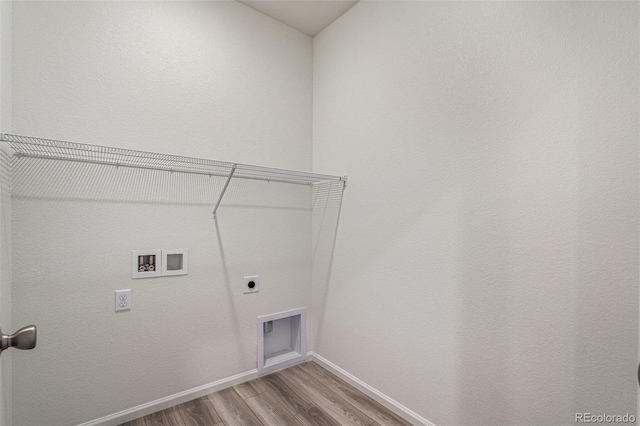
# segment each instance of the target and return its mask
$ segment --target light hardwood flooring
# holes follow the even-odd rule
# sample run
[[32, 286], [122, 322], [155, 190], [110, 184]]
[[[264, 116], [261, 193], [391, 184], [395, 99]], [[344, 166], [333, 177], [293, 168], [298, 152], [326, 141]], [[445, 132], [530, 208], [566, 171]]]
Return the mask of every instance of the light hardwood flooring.
[[325, 426], [348, 425], [369, 426], [406, 425], [410, 424], [339, 378], [313, 362], [307, 362], [200, 398], [126, 423], [121, 426], [180, 426], [184, 425], [203, 426], [307, 426], [316, 425]]

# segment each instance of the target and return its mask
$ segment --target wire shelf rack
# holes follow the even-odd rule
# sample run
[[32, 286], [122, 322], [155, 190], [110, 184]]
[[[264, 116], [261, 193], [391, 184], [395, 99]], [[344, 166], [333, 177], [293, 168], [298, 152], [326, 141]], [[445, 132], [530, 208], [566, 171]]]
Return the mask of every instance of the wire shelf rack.
[[0, 140], [12, 149], [16, 157], [26, 157], [90, 163], [164, 171], [228, 177], [214, 210], [214, 216], [231, 178], [250, 179], [274, 182], [309, 185], [334, 181], [342, 181], [346, 187], [346, 176], [338, 176], [231, 162], [141, 151], [33, 137], [13, 134], [0, 133]]
[[228, 176], [233, 168], [235, 171], [233, 177], [238, 178], [251, 179], [298, 184], [310, 184], [328, 181], [340, 181], [346, 179], [342, 176], [338, 176], [230, 162], [141, 151], [86, 144], [0, 133], [0, 141], [4, 142], [13, 149], [18, 156], [63, 160], [129, 167], [217, 176]]

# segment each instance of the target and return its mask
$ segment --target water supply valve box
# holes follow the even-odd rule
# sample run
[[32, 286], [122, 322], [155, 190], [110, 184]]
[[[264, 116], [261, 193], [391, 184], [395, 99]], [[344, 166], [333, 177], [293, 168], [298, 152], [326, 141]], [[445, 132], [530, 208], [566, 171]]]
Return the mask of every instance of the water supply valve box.
[[155, 277], [161, 276], [162, 272], [162, 250], [158, 249], [152, 250], [132, 250], [132, 279]]

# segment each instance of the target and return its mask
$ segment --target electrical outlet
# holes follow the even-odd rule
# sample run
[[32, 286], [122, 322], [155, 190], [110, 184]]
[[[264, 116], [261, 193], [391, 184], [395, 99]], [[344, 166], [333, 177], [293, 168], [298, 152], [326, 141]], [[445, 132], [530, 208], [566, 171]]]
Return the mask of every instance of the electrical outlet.
[[255, 293], [259, 291], [259, 276], [245, 276], [244, 279], [243, 293]]
[[127, 289], [123, 290], [115, 290], [115, 311], [130, 310], [131, 308], [131, 289]]

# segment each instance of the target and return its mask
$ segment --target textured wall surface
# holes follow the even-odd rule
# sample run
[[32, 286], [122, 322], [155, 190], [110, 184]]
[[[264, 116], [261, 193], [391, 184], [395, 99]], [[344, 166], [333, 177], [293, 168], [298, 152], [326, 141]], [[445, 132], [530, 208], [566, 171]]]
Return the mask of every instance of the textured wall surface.
[[[13, 172], [13, 260], [14, 324], [36, 323], [39, 330], [38, 348], [14, 357], [14, 423], [21, 425], [68, 425], [86, 421], [245, 371], [256, 368], [255, 316], [306, 306], [311, 304], [311, 191], [309, 187], [252, 181], [233, 181], [219, 211], [217, 223], [211, 219], [211, 211], [224, 179], [27, 159], [18, 161]], [[14, 4], [13, 63], [13, 133], [299, 169], [311, 168], [312, 39], [236, 2], [21, 2]], [[132, 249], [189, 248], [189, 276], [135, 280], [130, 277]], [[114, 289], [132, 288], [132, 311], [114, 314]], [[242, 276], [260, 274], [261, 286], [259, 294], [242, 295]]]
[[[310, 348], [436, 424], [573, 424], [575, 411], [618, 413], [635, 412], [638, 302], [638, 5], [633, 3], [541, 3], [361, 2], [315, 39], [313, 63], [313, 167], [320, 172], [349, 173], [350, 181], [345, 197], [332, 185], [310, 189], [255, 182], [234, 182], [215, 223], [209, 215], [223, 180], [22, 159], [13, 172], [13, 324], [38, 324], [38, 348], [14, 358], [14, 424], [74, 424], [255, 368], [255, 316], [310, 304], [309, 282], [313, 258], [313, 315], [309, 322]], [[13, 9], [13, 132], [115, 146], [303, 169], [311, 167], [312, 39], [235, 2], [147, 3], [16, 2]], [[190, 248], [189, 276], [131, 281], [130, 252], [133, 248]], [[113, 290], [132, 287], [133, 311], [113, 313]], [[244, 297], [239, 290], [242, 275], [261, 274], [261, 293]]]
[[125, 4], [43, 1], [14, 4], [14, 70], [13, 125], [15, 133], [29, 132], [35, 136], [76, 140], [176, 154], [302, 169], [311, 168], [311, 39], [297, 31], [236, 2], [129, 2]]
[[[11, 155], [0, 147], [0, 323], [3, 333], [13, 333], [12, 314], [11, 258], [12, 212], [11, 187], [11, 174], [12, 162]], [[12, 425], [12, 368], [13, 350], [4, 351], [0, 360], [0, 425]]]
[[[12, 332], [11, 283], [11, 265], [10, 261], [11, 251], [11, 224], [10, 159], [4, 152], [0, 151], [0, 328], [5, 332]], [[11, 132], [12, 112], [11, 80], [12, 70], [11, 61], [12, 39], [12, 2], [1, 1], [0, 6], [0, 132]], [[11, 399], [12, 375], [11, 371], [12, 355], [9, 350], [0, 359], [0, 426], [8, 426], [12, 424], [11, 413]]]
[[315, 352], [438, 425], [574, 424], [574, 412], [635, 414], [638, 313], [638, 4], [601, 2], [364, 2], [359, 3], [314, 39], [314, 169], [349, 174], [349, 182], [333, 241], [322, 242], [323, 262], [314, 265]]

